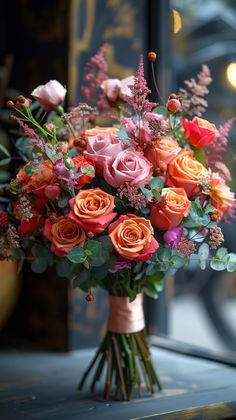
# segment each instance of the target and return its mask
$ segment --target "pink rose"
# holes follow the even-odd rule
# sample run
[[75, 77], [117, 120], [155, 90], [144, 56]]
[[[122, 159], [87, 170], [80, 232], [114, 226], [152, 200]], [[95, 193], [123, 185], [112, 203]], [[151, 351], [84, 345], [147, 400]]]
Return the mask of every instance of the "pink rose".
[[138, 187], [147, 183], [151, 180], [153, 167], [151, 163], [140, 153], [130, 149], [127, 149], [120, 152], [115, 159], [112, 164], [107, 164], [106, 161], [103, 172], [103, 176], [107, 183], [114, 187], [118, 187], [127, 183], [134, 185]]
[[66, 93], [66, 89], [56, 80], [50, 80], [49, 82], [44, 85], [41, 85], [32, 91], [31, 95], [39, 102], [41, 106], [45, 111], [49, 111], [53, 110], [56, 106], [61, 104], [64, 100]]
[[84, 152], [84, 156], [87, 157], [92, 158], [96, 165], [96, 167], [102, 170], [106, 161], [108, 164], [113, 161], [116, 156], [124, 149], [124, 143], [117, 137], [113, 135], [104, 133], [104, 134], [88, 137], [86, 149]]
[[105, 94], [110, 101], [114, 102], [118, 99], [121, 86], [121, 81], [118, 79], [107, 79], [102, 82], [101, 87], [103, 90]]
[[134, 76], [130, 76], [121, 80], [117, 79], [107, 79], [102, 82], [101, 87], [103, 90], [109, 101], [114, 102], [115, 102], [120, 99], [124, 100], [126, 95], [127, 96], [131, 96], [131, 91], [129, 87], [129, 86], [134, 84]]

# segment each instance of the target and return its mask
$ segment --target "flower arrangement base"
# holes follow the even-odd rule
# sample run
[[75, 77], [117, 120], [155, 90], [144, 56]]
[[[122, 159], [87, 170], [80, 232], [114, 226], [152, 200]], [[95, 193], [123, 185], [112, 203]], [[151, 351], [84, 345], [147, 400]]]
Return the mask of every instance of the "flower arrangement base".
[[[78, 387], [81, 391], [86, 381], [93, 368], [95, 372], [89, 389], [93, 392], [98, 381], [105, 375], [104, 399], [109, 400], [112, 396], [116, 399], [127, 400], [131, 400], [136, 389], [140, 398], [145, 390], [152, 394], [158, 389], [162, 389], [159, 379], [152, 362], [145, 328], [135, 332], [121, 332], [110, 331], [110, 329], [134, 329], [135, 324], [139, 325], [144, 322], [142, 304], [142, 296], [140, 293], [135, 301], [129, 304], [128, 298], [124, 297], [111, 297], [110, 314], [108, 325], [108, 329], [102, 342], [89, 366], [85, 372]], [[136, 321], [133, 320], [136, 315]]]

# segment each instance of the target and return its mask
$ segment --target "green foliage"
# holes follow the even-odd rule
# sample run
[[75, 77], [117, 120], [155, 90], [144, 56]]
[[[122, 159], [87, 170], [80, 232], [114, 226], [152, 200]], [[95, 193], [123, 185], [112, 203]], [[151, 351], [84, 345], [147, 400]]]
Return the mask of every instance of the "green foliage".
[[144, 291], [148, 296], [153, 298], [156, 299], [163, 288], [164, 282], [164, 274], [160, 272], [155, 273], [157, 274], [146, 276]]
[[162, 106], [158, 106], [151, 111], [155, 113], [157, 114], [162, 115], [163, 115], [167, 117], [168, 117], [169, 114], [167, 108], [165, 106], [161, 105]]
[[206, 243], [204, 243], [199, 247], [198, 252], [200, 267], [203, 271], [206, 267], [207, 262], [209, 255], [209, 245]]
[[212, 222], [209, 214], [212, 210], [212, 206], [208, 206], [205, 208], [201, 205], [199, 199], [197, 199], [191, 203], [190, 212], [187, 218], [184, 219], [183, 222], [184, 227], [189, 228], [194, 228], [198, 227], [203, 226], [211, 227], [215, 225], [215, 222]]
[[77, 264], [78, 263], [84, 263], [82, 262], [86, 259], [86, 255], [84, 249], [82, 247], [76, 246], [68, 253], [66, 257], [73, 263]]
[[210, 265], [211, 268], [217, 271], [222, 271], [226, 269], [227, 268], [228, 258], [228, 253], [226, 248], [222, 247], [218, 249], [215, 255], [211, 258]]
[[196, 160], [197, 160], [205, 166], [206, 166], [206, 158], [205, 153], [203, 149], [199, 149], [195, 147], [192, 147], [194, 152], [194, 154], [193, 154]]

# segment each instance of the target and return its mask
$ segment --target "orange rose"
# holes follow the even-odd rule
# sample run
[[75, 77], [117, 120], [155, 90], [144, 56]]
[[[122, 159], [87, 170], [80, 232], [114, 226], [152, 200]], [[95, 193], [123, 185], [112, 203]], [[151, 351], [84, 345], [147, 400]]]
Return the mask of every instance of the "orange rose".
[[211, 123], [204, 119], [202, 119], [198, 117], [194, 117], [192, 121], [188, 121], [187, 119], [183, 119], [184, 133], [185, 136], [189, 139], [189, 143], [194, 146], [200, 149], [203, 147], [208, 145], [215, 141], [219, 133], [218, 132], [215, 125]]
[[83, 229], [75, 222], [66, 216], [61, 216], [54, 224], [48, 219], [46, 220], [44, 230], [44, 234], [51, 242], [51, 248], [52, 252], [58, 256], [64, 256], [68, 254], [75, 246], [83, 246], [86, 239], [86, 235]]
[[167, 168], [167, 172], [168, 178], [167, 185], [174, 187], [184, 188], [188, 196], [189, 197], [195, 194], [200, 190], [198, 184], [200, 176], [208, 176], [208, 172], [206, 168], [198, 161], [193, 157], [193, 152], [189, 150], [184, 150], [178, 154], [175, 159], [173, 159]]
[[53, 169], [53, 164], [50, 160], [46, 160], [41, 162], [37, 165], [37, 170], [35, 170], [31, 176], [28, 176], [25, 170], [25, 167], [21, 168], [17, 175], [17, 179], [21, 185], [23, 190], [27, 191], [28, 193], [32, 192], [34, 194], [38, 197], [45, 197], [44, 190], [49, 185], [53, 185], [57, 184], [58, 180], [56, 175]]
[[114, 200], [114, 196], [111, 195], [103, 191], [99, 188], [94, 188], [96, 189], [82, 190], [74, 198], [69, 201], [71, 208], [69, 215], [69, 217], [75, 221], [86, 231], [94, 233], [102, 233], [117, 214], [111, 211], [115, 208]]
[[145, 151], [145, 155], [149, 161], [153, 164], [154, 168], [163, 167], [165, 168], [167, 164], [171, 162], [173, 159], [181, 150], [175, 138], [170, 136], [164, 136], [159, 138], [158, 138], [152, 146], [147, 147]]
[[84, 132], [86, 138], [93, 136], [107, 134], [115, 135], [117, 132], [117, 128], [115, 127], [105, 127], [95, 126], [94, 128], [88, 129]]
[[117, 252], [124, 257], [131, 260], [140, 261], [145, 261], [150, 259], [152, 255], [159, 246], [158, 242], [155, 240], [153, 228], [149, 220], [145, 219], [146, 218], [136, 216], [132, 214], [128, 214], [120, 216], [118, 220], [117, 220], [109, 226], [109, 236]]
[[163, 201], [160, 206], [153, 206], [151, 212], [151, 221], [154, 226], [162, 230], [168, 230], [178, 226], [182, 221], [182, 219], [188, 215], [189, 213], [191, 203], [187, 196], [186, 191], [182, 188], [163, 188], [162, 195]]

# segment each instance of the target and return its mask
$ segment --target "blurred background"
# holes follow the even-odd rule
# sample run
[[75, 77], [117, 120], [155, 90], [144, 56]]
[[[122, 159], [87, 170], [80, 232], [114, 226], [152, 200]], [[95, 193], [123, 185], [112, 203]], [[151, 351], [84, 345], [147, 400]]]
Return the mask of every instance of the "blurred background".
[[[210, 85], [209, 106], [205, 118], [217, 125], [221, 124], [236, 114], [236, 2], [232, 0], [127, 0], [45, 0], [9, 0], [1, 5], [0, 28], [0, 143], [14, 152], [14, 144], [11, 136], [8, 110], [4, 106], [5, 101], [22, 93], [27, 96], [35, 87], [55, 78], [68, 87], [68, 105], [75, 105], [81, 100], [80, 89], [84, 66], [89, 59], [106, 42], [110, 77], [123, 78], [134, 73], [141, 53], [146, 57], [148, 51], [153, 50], [159, 52], [156, 66], [158, 85], [164, 98], [181, 87], [185, 79], [195, 77], [205, 62], [210, 67], [214, 82]], [[47, 349], [60, 351], [81, 348], [96, 345], [104, 331], [107, 310], [105, 294], [99, 291], [93, 304], [87, 304], [82, 293], [76, 290], [72, 292], [67, 280], [57, 277], [53, 271], [38, 275], [32, 274], [26, 264], [21, 275], [17, 275], [15, 264], [0, 261], [0, 345], [5, 347]], [[192, 270], [187, 272], [182, 270], [174, 279], [168, 277], [165, 289], [158, 300], [146, 303], [146, 316], [151, 334], [163, 335], [187, 344], [197, 345], [209, 350], [228, 352], [236, 352], [236, 274]], [[236, 123], [230, 133], [230, 145], [225, 160], [236, 181], [235, 157]], [[226, 245], [232, 252], [236, 252], [236, 221], [229, 225], [224, 225]], [[10, 179], [14, 166], [0, 166], [0, 185]], [[146, 76], [152, 88], [150, 69], [146, 60]], [[232, 181], [231, 188], [236, 191], [236, 182]]]

